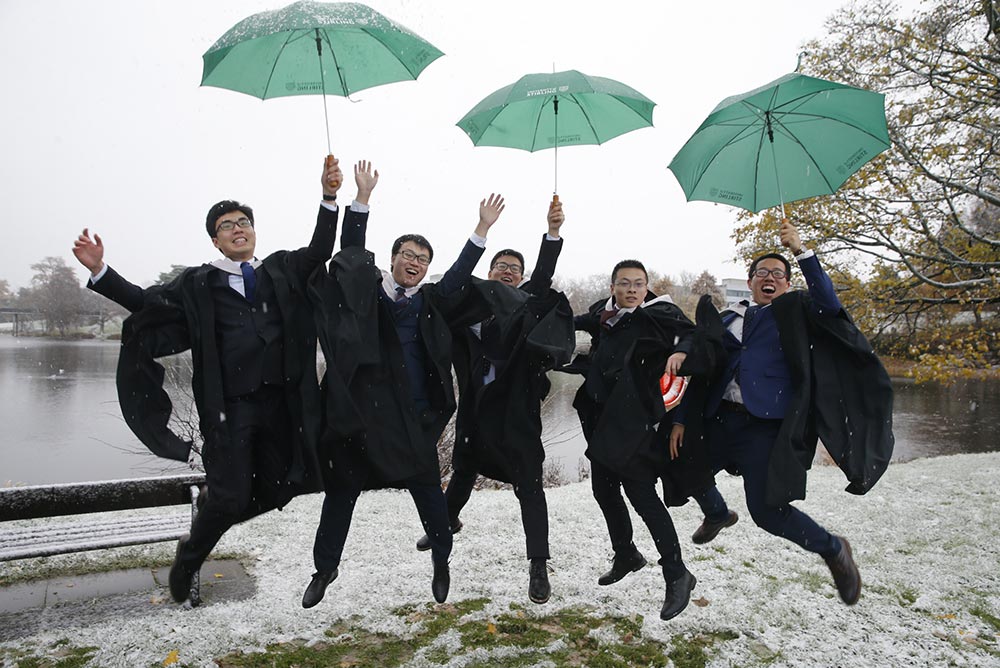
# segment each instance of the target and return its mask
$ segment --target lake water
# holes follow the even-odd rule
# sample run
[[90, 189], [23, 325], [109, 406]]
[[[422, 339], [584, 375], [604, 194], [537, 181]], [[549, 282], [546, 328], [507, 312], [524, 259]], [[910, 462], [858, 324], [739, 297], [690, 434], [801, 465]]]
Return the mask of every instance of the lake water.
[[[64, 342], [2, 335], [0, 339], [0, 484], [42, 484], [137, 477], [187, 471], [184, 465], [152, 457], [135, 438], [120, 415], [115, 386], [115, 370], [119, 345], [112, 342]], [[951, 387], [895, 380], [894, 432], [896, 437], [894, 461], [939, 455], [1000, 450], [1000, 381], [962, 381]], [[548, 457], [561, 463], [567, 479], [576, 480], [578, 463], [585, 447], [572, 402], [580, 377], [553, 374], [553, 391], [543, 410]]]

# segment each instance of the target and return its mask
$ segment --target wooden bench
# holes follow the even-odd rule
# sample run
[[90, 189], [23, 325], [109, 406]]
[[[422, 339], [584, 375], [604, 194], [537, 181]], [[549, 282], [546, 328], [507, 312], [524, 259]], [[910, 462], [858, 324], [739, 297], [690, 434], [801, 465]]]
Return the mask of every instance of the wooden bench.
[[[0, 561], [7, 561], [110, 548], [175, 540], [188, 532], [197, 510], [197, 500], [206, 476], [199, 474], [79, 483], [0, 488], [0, 523], [77, 515], [82, 516], [68, 522], [34, 522], [20, 526], [0, 525]], [[176, 513], [86, 517], [96, 513], [178, 505], [189, 506], [190, 513]], [[196, 606], [200, 601], [198, 573], [192, 580], [191, 603]]]

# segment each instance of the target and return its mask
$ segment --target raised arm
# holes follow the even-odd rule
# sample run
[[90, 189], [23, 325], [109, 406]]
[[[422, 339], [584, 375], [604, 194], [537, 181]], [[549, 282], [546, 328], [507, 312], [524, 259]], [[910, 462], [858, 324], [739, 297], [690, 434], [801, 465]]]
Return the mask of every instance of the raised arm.
[[550, 288], [563, 242], [559, 232], [565, 219], [561, 202], [550, 202], [547, 218], [548, 232], [543, 237], [536, 262], [530, 278], [521, 288], [533, 294], [542, 294]]
[[354, 202], [349, 206], [344, 218], [341, 240], [341, 248], [357, 247], [364, 248], [366, 241], [366, 227], [370, 197], [379, 179], [379, 172], [374, 169], [371, 162], [363, 160], [357, 163], [354, 168], [355, 179], [357, 186], [357, 195]]
[[73, 253], [78, 260], [90, 273], [87, 283], [88, 288], [114, 301], [129, 311], [134, 312], [142, 309], [144, 292], [142, 288], [126, 280], [104, 263], [104, 247], [101, 237], [95, 233], [91, 239], [88, 228], [84, 228], [82, 232], [74, 242]]
[[437, 284], [436, 289], [439, 295], [446, 297], [458, 292], [469, 283], [472, 272], [485, 250], [485, 242], [489, 229], [495, 224], [505, 207], [503, 195], [491, 194], [489, 198], [481, 200], [479, 212], [479, 221], [472, 235], [463, 248], [459, 256]]
[[807, 285], [813, 308], [821, 315], [836, 316], [842, 308], [833, 286], [832, 281], [823, 269], [814, 252], [804, 248], [796, 228], [787, 219], [782, 222], [779, 234], [781, 244], [789, 249], [795, 256]]

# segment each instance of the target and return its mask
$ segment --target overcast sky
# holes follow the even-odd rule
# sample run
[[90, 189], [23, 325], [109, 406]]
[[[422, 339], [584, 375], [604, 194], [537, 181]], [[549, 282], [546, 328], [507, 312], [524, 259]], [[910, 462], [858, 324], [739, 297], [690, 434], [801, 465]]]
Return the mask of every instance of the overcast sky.
[[[710, 270], [718, 279], [740, 275], [729, 235], [738, 211], [727, 206], [686, 200], [667, 164], [712, 108], [724, 97], [749, 90], [793, 70], [802, 43], [823, 34], [823, 20], [843, 3], [839, 0], [684, 2], [621, 0], [601, 5], [574, 1], [372, 0], [367, 4], [426, 38], [445, 53], [414, 80], [357, 92], [351, 99], [328, 97], [334, 152], [346, 166], [363, 157], [373, 161], [383, 178], [373, 196], [368, 241], [380, 264], [387, 265], [390, 242], [401, 233], [420, 232], [431, 240], [439, 257], [431, 272], [444, 270], [476, 223], [479, 200], [492, 192], [503, 192], [509, 205], [489, 237], [488, 249], [521, 248], [533, 263], [553, 185], [553, 153], [474, 146], [455, 123], [484, 96], [528, 73], [572, 69], [625, 82], [657, 103], [653, 125], [594, 147], [568, 147], [559, 152], [559, 191], [567, 217], [558, 274], [573, 277], [605, 272], [620, 258], [635, 257], [664, 274]], [[196, 265], [218, 257], [203, 228], [208, 206], [229, 197], [255, 207], [259, 255], [307, 243], [320, 194], [319, 176], [326, 147], [322, 103], [318, 95], [262, 101], [237, 92], [200, 87], [203, 53], [236, 22], [253, 13], [284, 6], [284, 0], [91, 0], [0, 0], [0, 77], [5, 91], [0, 109], [0, 226], [0, 275], [16, 289], [30, 283], [31, 265], [46, 256], [62, 256], [86, 276], [71, 254], [72, 241], [84, 226], [103, 236], [107, 261], [136, 283], [148, 283], [172, 264]], [[350, 176], [343, 191], [348, 202], [355, 191]]]

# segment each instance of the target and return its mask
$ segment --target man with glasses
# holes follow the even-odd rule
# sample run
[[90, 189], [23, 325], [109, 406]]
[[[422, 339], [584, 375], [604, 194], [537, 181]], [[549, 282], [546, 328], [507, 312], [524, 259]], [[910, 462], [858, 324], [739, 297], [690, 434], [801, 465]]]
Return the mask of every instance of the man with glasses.
[[[222, 535], [234, 524], [287, 503], [296, 494], [318, 488], [315, 446], [319, 427], [315, 332], [305, 289], [308, 276], [332, 255], [338, 216], [336, 197], [343, 178], [336, 159], [324, 163], [321, 204], [310, 245], [294, 251], [278, 251], [260, 260], [255, 257], [256, 233], [252, 208], [230, 199], [211, 206], [205, 221], [207, 233], [223, 257], [211, 263], [185, 269], [173, 282], [144, 289], [129, 282], [104, 263], [103, 241], [85, 229], [74, 244], [73, 253], [91, 273], [87, 286], [134, 313], [125, 323], [119, 369], [119, 396], [127, 423], [154, 453], [186, 461], [192, 446], [168, 430], [171, 403], [161, 387], [163, 371], [152, 358], [191, 349], [193, 366], [192, 388], [204, 442], [201, 453], [207, 482], [190, 534], [180, 539], [169, 575], [169, 591], [176, 602], [188, 600], [193, 578]], [[358, 195], [345, 216], [345, 225], [364, 222], [372, 183], [361, 175], [357, 179]]]
[[[452, 460], [452, 472], [446, 491], [451, 532], [456, 534], [463, 526], [459, 515], [468, 502], [479, 474], [512, 485], [520, 505], [529, 565], [528, 599], [537, 604], [547, 603], [551, 592], [546, 563], [549, 558], [548, 518], [542, 470], [545, 454], [541, 439], [540, 405], [551, 387], [545, 371], [569, 359], [573, 348], [572, 314], [564, 297], [549, 290], [563, 242], [559, 232], [565, 218], [560, 201], [551, 203], [547, 215], [548, 231], [543, 237], [531, 280], [524, 281], [524, 255], [513, 249], [503, 249], [494, 255], [487, 278], [532, 295], [522, 308], [509, 315], [493, 315], [469, 327], [461, 327], [454, 331], [453, 357], [460, 394]], [[417, 550], [431, 549], [431, 538], [427, 534], [417, 541]]]
[[[831, 454], [837, 453], [836, 442], [875, 435], [862, 449], [884, 450], [872, 467], [856, 462], [866, 470], [861, 472], [854, 492], [862, 493], [878, 479], [891, 451], [891, 418], [891, 385], [869, 346], [844, 313], [832, 283], [813, 252], [803, 247], [797, 229], [787, 220], [780, 225], [780, 243], [794, 254], [808, 287], [808, 301], [800, 291], [790, 291], [791, 264], [781, 254], [769, 253], [755, 259], [748, 270], [751, 302], [733, 305], [721, 315], [728, 358], [724, 372], [709, 391], [703, 407], [709, 451], [715, 472], [724, 469], [742, 474], [748, 510], [757, 526], [823, 557], [830, 569], [840, 597], [849, 605], [856, 603], [861, 593], [861, 579], [847, 539], [834, 535], [789, 503], [805, 495], [805, 473], [812, 460], [818, 426]], [[691, 539], [704, 545], [738, 520], [714, 485], [695, 497], [706, 517]], [[837, 359], [817, 333], [826, 328], [836, 333], [832, 340], [854, 341], [848, 362], [824, 377], [816, 371], [823, 360]], [[676, 456], [684, 440], [686, 415], [691, 408], [686, 397], [676, 414], [670, 440], [671, 456]], [[858, 434], [822, 434], [823, 423], [838, 422]], [[837, 384], [850, 381], [864, 388], [858, 392], [845, 391]], [[833, 420], [827, 412], [836, 403], [847, 411]], [[832, 388], [828, 398], [823, 387]]]
[[666, 415], [659, 382], [665, 370], [677, 374], [682, 360], [691, 352], [693, 324], [666, 294], [658, 297], [648, 289], [648, 276], [642, 262], [626, 259], [615, 266], [611, 276], [610, 297], [591, 306], [588, 313], [576, 317], [575, 328], [592, 334], [592, 347], [585, 364], [575, 361], [573, 367], [585, 375], [574, 401], [588, 446], [585, 453], [591, 462], [592, 492], [605, 518], [614, 554], [611, 570], [599, 577], [598, 584], [608, 586], [643, 568], [647, 562], [634, 543], [630, 515], [621, 494], [621, 488], [655, 540], [666, 585], [660, 616], [664, 621], [677, 616], [687, 605], [696, 580], [684, 565], [675, 528], [663, 500], [657, 494], [655, 484], [668, 465], [666, 433], [660, 430]]
[[363, 489], [402, 487], [408, 489], [430, 542], [433, 571], [431, 587], [434, 600], [443, 604], [450, 588], [449, 559], [453, 543], [442, 486], [436, 445], [455, 408], [451, 361], [451, 328], [469, 291], [472, 271], [484, 251], [487, 233], [505, 208], [502, 195], [492, 195], [479, 204], [479, 222], [454, 263], [437, 283], [422, 283], [434, 256], [430, 241], [418, 234], [402, 235], [392, 245], [389, 272], [376, 270], [371, 253], [365, 250], [366, 221], [343, 232], [342, 251], [334, 257], [328, 272], [314, 275], [310, 293], [317, 299], [318, 335], [329, 367], [326, 376], [326, 425], [320, 444], [326, 494], [312, 552], [316, 570], [302, 597], [302, 606], [310, 609], [323, 599], [328, 585], [337, 578], [357, 499]]

